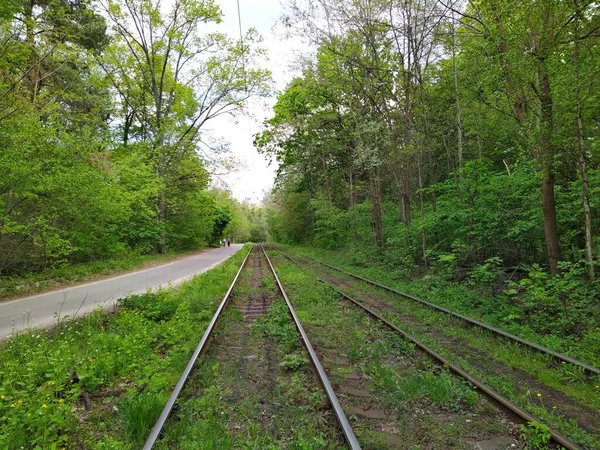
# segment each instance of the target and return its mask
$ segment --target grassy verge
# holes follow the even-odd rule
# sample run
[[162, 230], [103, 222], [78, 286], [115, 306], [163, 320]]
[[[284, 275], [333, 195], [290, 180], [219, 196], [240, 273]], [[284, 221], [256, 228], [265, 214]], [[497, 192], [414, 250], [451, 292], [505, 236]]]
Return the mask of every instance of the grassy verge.
[[147, 267], [157, 263], [163, 263], [181, 256], [195, 254], [197, 251], [171, 252], [161, 255], [157, 254], [139, 255], [133, 254], [111, 259], [82, 263], [65, 265], [60, 267], [48, 269], [38, 273], [32, 273], [21, 276], [0, 276], [0, 301], [7, 300], [19, 296], [24, 296], [59, 288], [74, 283], [90, 281], [104, 276], [115, 275], [127, 271]]
[[[510, 439], [509, 443], [518, 443], [518, 428], [480, 396], [465, 382], [433, 363], [430, 358], [415, 350], [414, 346], [372, 319], [359, 309], [340, 300], [336, 293], [316, 280], [314, 276], [272, 252], [277, 271], [316, 350], [338, 392], [342, 404], [364, 449], [407, 448], [439, 448], [456, 449], [475, 448], [478, 442], [501, 436]], [[381, 410], [385, 417], [373, 420], [352, 412], [362, 410]], [[346, 395], [338, 386], [360, 388], [361, 396]]]
[[174, 289], [130, 297], [123, 300], [116, 314], [97, 311], [77, 321], [64, 322], [49, 332], [37, 330], [16, 336], [2, 343], [0, 365], [0, 449], [38, 448], [68, 448], [121, 449], [138, 448], [153, 424], [198, 342], [224, 293], [231, 282], [247, 250], [242, 249], [225, 263]]
[[555, 333], [540, 334], [527, 324], [520, 322], [515, 318], [527, 315], [525, 311], [505, 305], [502, 299], [483, 295], [465, 285], [446, 281], [434, 276], [407, 279], [402, 268], [391, 270], [388, 266], [372, 265], [366, 266], [360, 261], [356, 262], [351, 255], [314, 248], [282, 246], [297, 253], [314, 257], [340, 268], [381, 283], [401, 291], [426, 299], [432, 302], [477, 319], [506, 331], [586, 362], [600, 368], [600, 328], [592, 330], [580, 339]]

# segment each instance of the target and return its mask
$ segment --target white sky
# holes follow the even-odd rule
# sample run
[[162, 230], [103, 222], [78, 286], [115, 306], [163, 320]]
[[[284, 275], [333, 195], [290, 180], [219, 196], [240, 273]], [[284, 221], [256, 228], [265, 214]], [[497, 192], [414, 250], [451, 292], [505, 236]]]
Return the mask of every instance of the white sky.
[[[249, 114], [240, 115], [236, 118], [222, 116], [210, 121], [207, 125], [215, 138], [222, 138], [230, 142], [232, 152], [236, 158], [244, 163], [245, 168], [235, 173], [220, 177], [238, 200], [248, 199], [255, 203], [260, 202], [273, 185], [276, 167], [268, 165], [263, 156], [258, 154], [252, 145], [253, 135], [261, 131], [263, 121], [272, 116], [272, 107], [277, 99], [273, 98], [253, 101], [248, 109]], [[281, 14], [282, 8], [278, 0], [239, 0], [241, 12], [242, 30], [244, 35], [248, 28], [255, 28], [263, 39], [262, 47], [268, 51], [268, 59], [262, 66], [271, 70], [276, 90], [282, 90], [295, 74], [290, 68], [294, 59], [294, 50], [302, 49], [302, 43], [292, 40], [284, 40], [274, 27]], [[236, 0], [217, 0], [224, 15], [223, 22], [218, 27], [219, 31], [226, 33], [234, 38], [239, 39], [237, 4]]]

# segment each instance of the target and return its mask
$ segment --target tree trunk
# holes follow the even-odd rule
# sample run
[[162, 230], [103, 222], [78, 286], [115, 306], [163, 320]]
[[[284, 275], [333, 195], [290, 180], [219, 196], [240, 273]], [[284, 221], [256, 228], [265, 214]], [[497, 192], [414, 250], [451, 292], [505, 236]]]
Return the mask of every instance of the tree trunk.
[[26, 74], [27, 72], [27, 86], [29, 91], [31, 103], [36, 103], [35, 102], [39, 87], [39, 73], [37, 49], [35, 43], [35, 29], [34, 31], [35, 24], [33, 15], [34, 1], [32, 0], [25, 3], [24, 12], [26, 27], [26, 38], [30, 53], [27, 65]]
[[561, 258], [561, 253], [557, 228], [554, 185], [555, 187], [555, 180], [554, 159], [555, 155], [554, 146], [551, 141], [553, 129], [553, 107], [551, 93], [550, 82], [544, 60], [541, 60], [539, 67], [539, 86], [541, 113], [540, 135], [539, 142], [540, 154], [543, 170], [543, 201], [544, 229], [547, 260], [551, 274], [555, 275], [558, 271], [558, 262]]
[[372, 224], [375, 236], [375, 240], [380, 248], [385, 248], [385, 244], [383, 239], [382, 224], [381, 197], [380, 180], [378, 174], [372, 174], [370, 182], [370, 194], [372, 206], [371, 210], [372, 212]]
[[585, 241], [585, 257], [587, 264], [587, 269], [589, 281], [594, 282], [595, 280], [595, 271], [594, 267], [592, 226], [591, 211], [589, 199], [589, 181], [588, 177], [586, 157], [585, 155], [581, 155], [580, 168], [582, 179], [582, 197], [584, 209]]
[[[422, 164], [423, 166], [423, 151], [421, 147], [418, 156], [418, 190], [419, 203], [421, 218], [423, 220], [425, 216], [424, 206], [423, 185]], [[424, 227], [422, 223], [421, 228], [421, 240], [423, 260], [425, 269], [428, 269], [427, 248], [427, 239]]]
[[163, 254], [165, 253], [167, 248], [166, 241], [166, 233], [167, 209], [165, 187], [161, 187], [159, 194], [158, 203], [158, 220], [163, 226], [158, 243], [157, 248], [158, 253]]
[[561, 254], [557, 229], [556, 213], [555, 206], [555, 196], [554, 192], [555, 178], [553, 174], [548, 174], [543, 181], [543, 202], [544, 224], [544, 230], [546, 246], [546, 253], [549, 267], [551, 274], [556, 275], [558, 272], [558, 262], [561, 258]]
[[575, 59], [574, 63], [577, 112], [577, 128], [578, 144], [579, 168], [582, 179], [582, 197], [584, 212], [585, 246], [585, 256], [589, 281], [594, 283], [595, 277], [595, 271], [593, 263], [593, 247], [592, 226], [591, 211], [589, 199], [589, 181], [587, 167], [587, 157], [585, 145], [583, 118], [583, 109], [581, 101], [579, 73], [579, 41], [576, 39], [574, 43], [574, 53]]
[[351, 168], [349, 172], [349, 208], [351, 208], [355, 205], [354, 184], [354, 178], [353, 169]]
[[456, 119], [457, 141], [457, 164], [460, 178], [460, 170], [463, 165], [463, 148], [462, 123], [459, 92], [458, 85], [458, 79], [456, 63], [456, 24], [453, 22], [453, 45], [452, 49], [453, 65], [453, 72], [455, 95]]

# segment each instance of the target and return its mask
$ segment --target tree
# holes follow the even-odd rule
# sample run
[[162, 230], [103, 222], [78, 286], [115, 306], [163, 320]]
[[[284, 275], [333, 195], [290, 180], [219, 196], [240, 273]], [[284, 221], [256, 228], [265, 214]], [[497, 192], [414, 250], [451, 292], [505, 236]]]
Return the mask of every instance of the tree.
[[[160, 1], [153, 3], [137, 0], [108, 0], [103, 6], [115, 33], [115, 41], [99, 60], [121, 101], [122, 117], [119, 126], [123, 144], [128, 145], [132, 140], [147, 142], [148, 156], [163, 183], [157, 199], [157, 219], [162, 222], [169, 220], [169, 200], [167, 194], [175, 195], [180, 191], [172, 188], [185, 180], [203, 178], [202, 170], [181, 172], [181, 167], [200, 168], [192, 161], [198, 159], [196, 147], [200, 138], [200, 130], [212, 118], [239, 110], [250, 96], [268, 90], [269, 72], [256, 67], [256, 59], [262, 53], [252, 48], [259, 36], [251, 29], [241, 42], [234, 42], [220, 33], [204, 34], [199, 32], [206, 23], [220, 23], [222, 13], [212, 0], [176, 0], [165, 15]], [[166, 249], [166, 235], [164, 232], [158, 247], [161, 252]]]

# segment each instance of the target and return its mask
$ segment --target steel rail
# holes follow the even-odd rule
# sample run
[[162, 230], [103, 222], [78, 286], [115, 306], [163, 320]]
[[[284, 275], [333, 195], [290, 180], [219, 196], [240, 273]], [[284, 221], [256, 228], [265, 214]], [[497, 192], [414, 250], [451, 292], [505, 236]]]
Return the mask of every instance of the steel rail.
[[[384, 323], [387, 327], [400, 334], [443, 365], [447, 367], [453, 372], [466, 380], [496, 402], [516, 415], [526, 422], [535, 422], [542, 423], [539, 419], [531, 415], [517, 405], [493, 390], [481, 381], [464, 371], [408, 333], [395, 325], [372, 309], [359, 302], [326, 281], [315, 275], [318, 280], [329, 287], [342, 297], [364, 310], [372, 316]], [[579, 446], [563, 436], [556, 430], [549, 428], [549, 432], [556, 443], [562, 446], [568, 450], [582, 450]], [[281, 254], [302, 269], [302, 265], [286, 254], [280, 251]]]
[[347, 418], [331, 384], [306, 333], [303, 328], [287, 295], [272, 263], [261, 244], [260, 246], [265, 256], [274, 276], [279, 290], [284, 298], [297, 329], [309, 354], [312, 363], [318, 374], [321, 383], [326, 393], [340, 425], [341, 426], [346, 440], [351, 449], [358, 450], [361, 448], [359, 443]]
[[329, 268], [359, 280], [420, 303], [458, 318], [466, 322], [483, 328], [493, 333], [514, 341], [543, 353], [549, 354], [558, 360], [581, 367], [587, 372], [600, 375], [600, 369], [538, 344], [507, 332], [482, 322], [431, 302], [412, 295], [397, 290], [377, 282], [352, 273], [339, 268], [312, 257], [304, 255], [303, 256]]
[[204, 352], [210, 337], [215, 327], [217, 321], [226, 304], [230, 297], [234, 287], [253, 249], [252, 246], [244, 259], [240, 267], [214, 315], [205, 331], [203, 336], [187, 365], [172, 393], [153, 428], [143, 447], [143, 450], [151, 450], [161, 434], [163, 428], [172, 411], [181, 392], [185, 386], [199, 356]]

